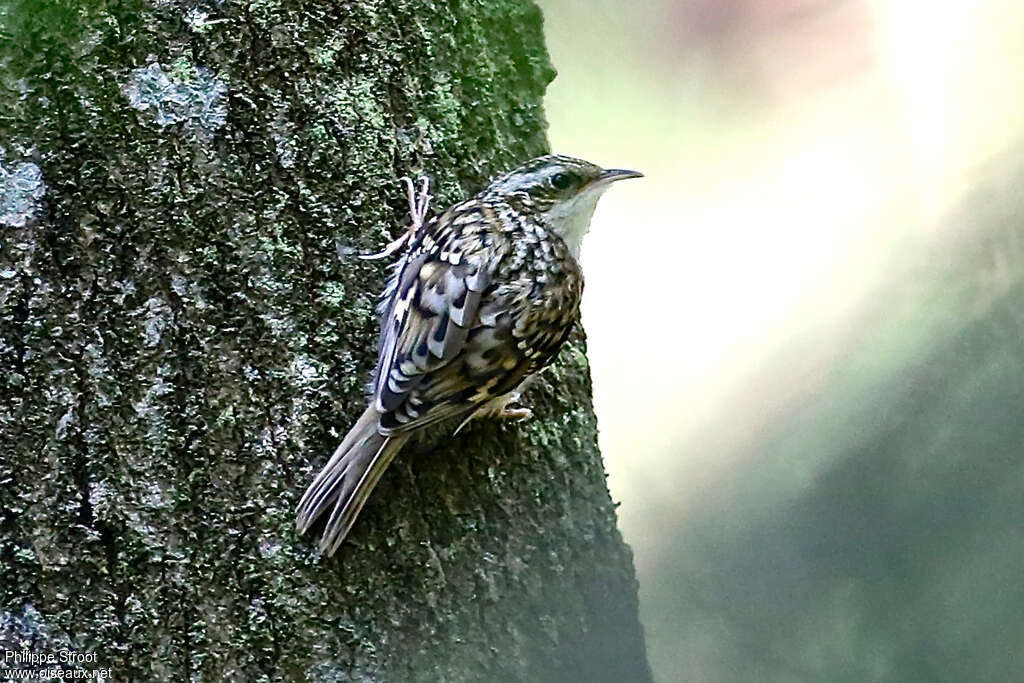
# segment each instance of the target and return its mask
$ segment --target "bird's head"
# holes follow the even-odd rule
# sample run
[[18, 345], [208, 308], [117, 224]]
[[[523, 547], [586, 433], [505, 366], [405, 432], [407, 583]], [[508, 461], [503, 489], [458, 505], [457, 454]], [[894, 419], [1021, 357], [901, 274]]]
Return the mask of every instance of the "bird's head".
[[531, 213], [564, 239], [574, 256], [578, 257], [581, 241], [587, 231], [598, 200], [605, 190], [614, 182], [622, 179], [642, 177], [640, 172], [621, 169], [606, 169], [581, 159], [562, 155], [546, 155], [531, 160], [497, 179], [485, 190], [486, 194], [500, 197], [519, 210]]

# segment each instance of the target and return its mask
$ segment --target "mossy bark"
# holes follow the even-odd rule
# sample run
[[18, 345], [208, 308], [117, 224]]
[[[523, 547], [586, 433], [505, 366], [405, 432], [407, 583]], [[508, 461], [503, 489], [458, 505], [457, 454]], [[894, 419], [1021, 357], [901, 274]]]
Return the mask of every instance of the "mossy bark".
[[540, 12], [527, 0], [352, 2], [13, 0], [0, 11], [0, 221], [0, 532], [0, 634], [6, 647], [93, 652], [118, 680], [417, 680], [647, 681], [631, 556], [618, 533], [599, 455], [583, 341], [578, 337], [527, 395], [536, 417], [524, 426], [480, 422], [454, 438], [439, 432], [409, 448], [385, 477], [338, 557], [327, 562], [293, 532], [293, 508], [305, 485], [364, 405], [363, 385], [374, 363], [375, 299], [385, 275], [383, 266], [354, 259], [354, 252], [377, 249], [401, 229], [406, 206], [396, 178], [429, 172], [441, 205], [479, 189], [491, 174], [546, 149], [541, 97], [553, 74], [543, 44]]

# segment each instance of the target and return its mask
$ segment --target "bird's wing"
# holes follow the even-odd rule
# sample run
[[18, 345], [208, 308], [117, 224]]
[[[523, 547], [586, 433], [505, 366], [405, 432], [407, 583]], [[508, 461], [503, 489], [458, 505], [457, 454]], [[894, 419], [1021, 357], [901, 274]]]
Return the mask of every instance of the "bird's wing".
[[479, 307], [478, 323], [469, 330], [461, 352], [450, 362], [424, 375], [409, 393], [407, 400], [393, 411], [381, 416], [381, 426], [396, 430], [414, 429], [469, 412], [489, 401], [513, 391], [527, 377], [545, 366], [556, 354], [570, 333], [575, 320], [575, 305], [547, 309], [541, 300], [520, 296], [532, 286], [524, 282], [516, 282], [486, 291]]
[[483, 293], [490, 283], [487, 249], [477, 242], [447, 239], [444, 243], [437, 242], [428, 233], [415, 244], [403, 261], [389, 286], [382, 315], [378, 364], [372, 389], [374, 405], [380, 413], [387, 414], [399, 409], [425, 377], [447, 365], [462, 352], [470, 329], [477, 324], [478, 307]]
[[576, 318], [582, 281], [573, 273], [555, 275], [542, 282], [532, 273], [518, 273], [514, 276], [497, 266], [501, 261], [494, 242], [465, 231], [455, 236], [438, 235], [436, 229], [412, 248], [392, 281], [383, 312], [379, 360], [373, 387], [373, 404], [381, 414], [380, 425], [384, 431], [407, 431], [466, 413], [489, 400], [514, 390], [524, 378], [550, 361], [570, 333]]

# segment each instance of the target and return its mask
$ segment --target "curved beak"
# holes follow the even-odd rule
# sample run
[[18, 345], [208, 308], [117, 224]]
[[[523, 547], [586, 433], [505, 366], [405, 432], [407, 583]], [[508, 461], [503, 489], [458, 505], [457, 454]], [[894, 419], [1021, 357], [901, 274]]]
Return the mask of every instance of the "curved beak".
[[599, 177], [599, 182], [603, 184], [625, 179], [644, 177], [643, 174], [637, 171], [625, 169], [604, 169]]

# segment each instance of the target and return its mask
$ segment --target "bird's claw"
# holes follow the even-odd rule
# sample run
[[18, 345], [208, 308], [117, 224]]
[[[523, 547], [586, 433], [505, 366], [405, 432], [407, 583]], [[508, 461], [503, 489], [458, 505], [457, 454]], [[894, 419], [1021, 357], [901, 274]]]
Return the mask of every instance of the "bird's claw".
[[418, 193], [412, 177], [405, 176], [400, 179], [405, 186], [411, 220], [411, 225], [407, 231], [384, 247], [384, 249], [376, 253], [359, 255], [361, 260], [377, 260], [385, 258], [395, 253], [412, 240], [412, 239], [425, 223], [430, 202], [433, 196], [429, 194], [429, 178], [425, 176], [421, 177]]
[[411, 233], [407, 231], [400, 237], [391, 242], [382, 250], [378, 252], [370, 254], [362, 254], [358, 257], [363, 260], [377, 260], [385, 258], [391, 255], [403, 247], [408, 241]]
[[429, 178], [425, 176], [420, 177], [420, 188], [418, 194], [411, 177], [406, 176], [401, 179], [405, 185], [412, 223], [409, 232], [414, 234], [417, 231], [425, 224], [426, 217], [430, 202], [433, 198], [429, 193]]
[[494, 416], [498, 419], [514, 421], [524, 421], [532, 418], [533, 414], [532, 409], [525, 407], [512, 408], [506, 407]]
[[489, 408], [488, 415], [500, 420], [523, 421], [529, 419], [533, 414], [530, 408], [516, 405], [519, 401], [521, 396], [518, 390], [497, 398]]
[[515, 391], [495, 398], [483, 404], [463, 420], [452, 434], [457, 434], [472, 420], [478, 418], [493, 418], [502, 420], [521, 421], [529, 419], [533, 416], [532, 409], [525, 407], [510, 407], [510, 405], [516, 403], [520, 397], [519, 392]]

